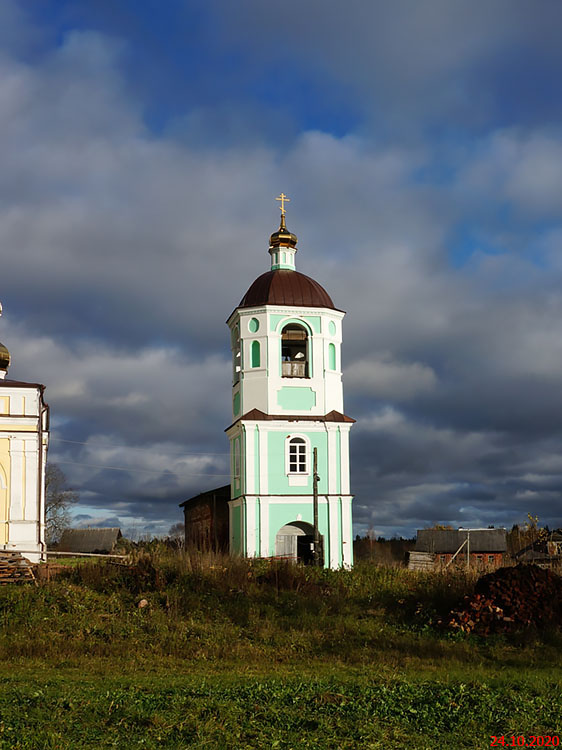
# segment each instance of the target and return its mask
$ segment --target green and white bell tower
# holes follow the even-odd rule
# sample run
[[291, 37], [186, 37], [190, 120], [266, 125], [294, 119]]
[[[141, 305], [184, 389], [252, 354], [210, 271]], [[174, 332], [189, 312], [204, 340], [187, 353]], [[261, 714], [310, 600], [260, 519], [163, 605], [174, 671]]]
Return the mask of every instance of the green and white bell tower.
[[349, 436], [354, 420], [344, 414], [341, 361], [342, 323], [345, 313], [335, 308], [330, 296], [317, 282], [296, 270], [297, 237], [286, 228], [284, 203], [289, 199], [281, 193], [281, 221], [279, 229], [270, 238], [271, 270], [256, 278], [228, 320], [231, 336], [233, 378], [232, 395], [233, 423], [226, 431], [230, 441], [231, 469], [231, 499], [229, 503], [230, 553], [246, 556], [298, 558], [306, 562], [312, 558], [313, 522], [313, 449], [317, 447], [319, 508], [318, 521], [324, 565], [331, 568], [350, 567], [353, 562], [352, 537], [352, 496], [350, 492]]

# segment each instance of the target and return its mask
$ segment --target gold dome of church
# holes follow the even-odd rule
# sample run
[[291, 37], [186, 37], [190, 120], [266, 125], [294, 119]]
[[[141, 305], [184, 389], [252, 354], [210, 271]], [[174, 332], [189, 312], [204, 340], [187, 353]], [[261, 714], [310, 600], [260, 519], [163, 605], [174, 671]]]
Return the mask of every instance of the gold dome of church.
[[297, 236], [289, 231], [286, 226], [285, 217], [286, 213], [285, 206], [285, 202], [290, 202], [290, 199], [282, 192], [276, 200], [280, 201], [281, 219], [279, 229], [270, 236], [270, 248], [281, 247], [289, 247], [296, 248], [297, 242]]
[[270, 236], [270, 247], [276, 247], [283, 246], [296, 248], [297, 242], [297, 236], [289, 231], [286, 226], [285, 217], [282, 213], [281, 220], [279, 229]]
[[0, 370], [6, 371], [9, 367], [11, 359], [9, 351], [6, 346], [0, 343]]

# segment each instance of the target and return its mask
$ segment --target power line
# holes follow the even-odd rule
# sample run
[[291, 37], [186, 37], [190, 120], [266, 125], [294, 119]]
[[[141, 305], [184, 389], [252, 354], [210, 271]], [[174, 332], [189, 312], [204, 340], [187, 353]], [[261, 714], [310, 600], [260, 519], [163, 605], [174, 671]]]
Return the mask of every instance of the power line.
[[[86, 485], [77, 486], [73, 484], [72, 490], [90, 495], [96, 495], [105, 500], [134, 505], [142, 505], [146, 502], [167, 503], [175, 502], [174, 498], [170, 496], [162, 496], [134, 494], [133, 496], [127, 496], [121, 495], [119, 496], [111, 495], [103, 491], [93, 489]], [[102, 507], [109, 510], [119, 516], [120, 509], [106, 506], [96, 505], [94, 498], [86, 498], [81, 495], [78, 504], [72, 506], [78, 510], [81, 510], [85, 507], [91, 506], [97, 508]]]
[[[130, 450], [154, 450], [154, 448], [147, 446], [131, 446], [124, 444], [93, 444], [89, 442], [70, 440], [57, 437], [51, 435], [50, 440], [54, 440], [60, 442], [72, 444], [84, 445], [93, 448], [126, 448]], [[212, 453], [210, 452], [184, 452], [179, 449], [179, 454], [188, 456], [193, 455], [202, 455], [217, 456], [230, 455], [229, 452]]]
[[[56, 464], [69, 464], [100, 469], [107, 469], [119, 471], [124, 471], [132, 473], [140, 472], [161, 474], [170, 470], [164, 469], [153, 469], [133, 467], [120, 467], [105, 465], [97, 465], [65, 460], [56, 459]], [[185, 473], [170, 472], [177, 477], [183, 477], [185, 478], [194, 476], [217, 477], [229, 477], [231, 474], [211, 473]]]

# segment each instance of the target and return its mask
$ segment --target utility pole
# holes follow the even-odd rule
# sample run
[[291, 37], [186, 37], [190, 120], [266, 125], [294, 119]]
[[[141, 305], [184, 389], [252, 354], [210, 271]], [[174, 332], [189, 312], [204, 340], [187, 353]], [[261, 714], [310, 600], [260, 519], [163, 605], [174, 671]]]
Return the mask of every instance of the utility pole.
[[471, 570], [470, 569], [470, 529], [467, 529], [467, 571]]
[[317, 464], [318, 460], [317, 449], [316, 446], [313, 450], [313, 532], [314, 536], [313, 563], [316, 567], [320, 565], [320, 539], [318, 525], [318, 483], [319, 477], [317, 471]]

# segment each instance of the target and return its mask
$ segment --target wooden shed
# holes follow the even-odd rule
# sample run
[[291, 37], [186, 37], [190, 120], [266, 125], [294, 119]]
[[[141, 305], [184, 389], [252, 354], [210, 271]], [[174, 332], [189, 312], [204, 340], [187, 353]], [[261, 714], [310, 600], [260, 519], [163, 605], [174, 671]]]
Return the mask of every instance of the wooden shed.
[[557, 529], [551, 532], [543, 529], [538, 539], [516, 552], [514, 556], [518, 562], [532, 563], [544, 567], [549, 567], [560, 568], [562, 565], [562, 529]]
[[408, 566], [411, 569], [427, 569], [431, 567], [443, 567], [449, 564], [453, 560], [466, 564], [468, 555], [468, 561], [471, 567], [497, 567], [502, 565], [507, 548], [507, 534], [504, 528], [487, 529], [428, 529], [418, 530], [415, 548], [410, 555]]
[[68, 529], [63, 532], [61, 539], [57, 548], [58, 552], [79, 553], [108, 554], [113, 552], [117, 544], [118, 540], [122, 538], [122, 534], [120, 528], [88, 528], [84, 529]]
[[194, 548], [206, 551], [228, 551], [229, 543], [229, 512], [228, 503], [230, 499], [230, 484], [201, 493], [187, 500], [180, 504], [184, 511], [185, 534], [185, 542], [186, 548]]

